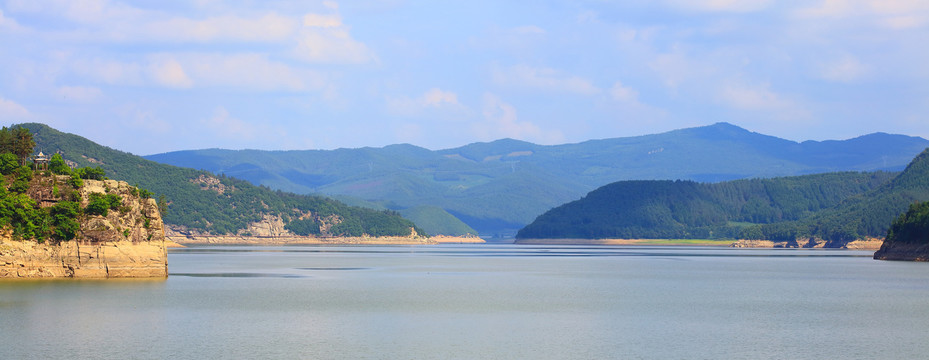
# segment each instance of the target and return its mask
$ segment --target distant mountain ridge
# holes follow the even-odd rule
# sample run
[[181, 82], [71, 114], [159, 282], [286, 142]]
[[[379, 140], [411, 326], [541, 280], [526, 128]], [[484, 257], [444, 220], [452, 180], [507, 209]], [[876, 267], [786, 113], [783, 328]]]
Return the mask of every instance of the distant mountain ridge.
[[749, 131], [727, 123], [716, 124], [642, 136], [595, 140], [563, 145], [539, 145], [512, 139], [505, 139], [434, 151], [406, 144], [375, 148], [287, 151], [232, 150], [213, 149], [181, 151], [148, 156], [144, 158], [167, 164], [205, 170], [244, 179], [256, 184], [286, 191], [351, 196], [395, 210], [425, 206], [452, 214], [485, 236], [499, 235], [510, 236], [548, 209], [578, 198], [598, 187], [620, 180], [688, 180], [706, 182], [842, 171], [901, 170], [917, 154], [929, 145], [929, 140], [910, 136], [876, 133], [846, 140], [796, 142]]

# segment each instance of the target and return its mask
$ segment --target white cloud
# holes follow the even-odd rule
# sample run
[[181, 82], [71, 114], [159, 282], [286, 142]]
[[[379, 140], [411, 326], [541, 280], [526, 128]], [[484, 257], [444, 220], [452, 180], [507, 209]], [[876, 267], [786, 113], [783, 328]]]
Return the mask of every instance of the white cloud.
[[620, 81], [616, 81], [610, 90], [610, 96], [616, 101], [636, 103], [638, 102], [638, 92], [634, 89], [623, 85]]
[[[322, 14], [308, 13], [303, 18], [303, 27], [299, 32], [296, 39], [297, 44], [293, 52], [296, 57], [304, 61], [314, 63], [346, 63], [359, 64], [377, 61], [375, 54], [363, 43], [352, 38], [349, 27], [343, 24], [340, 14]], [[338, 10], [337, 4], [333, 3], [328, 7], [333, 10]]]
[[662, 80], [665, 86], [673, 90], [675, 90], [687, 79], [696, 75], [695, 66], [682, 53], [675, 51], [676, 52], [655, 55], [654, 59], [647, 65], [657, 73]]
[[771, 90], [769, 84], [749, 85], [741, 82], [731, 81], [722, 86], [718, 94], [719, 100], [731, 107], [744, 110], [757, 111], [773, 111], [787, 117], [796, 118], [806, 118], [808, 113], [792, 100]]
[[333, 1], [330, 1], [326, 0], [328, 1], [323, 1], [323, 5], [327, 8], [334, 10], [338, 10], [339, 6], [337, 2]]
[[0, 10], [0, 30], [4, 30], [14, 32], [22, 31], [24, 29], [18, 22], [11, 18], [5, 17], [1, 8]]
[[340, 63], [361, 64], [376, 61], [376, 56], [366, 45], [353, 39], [346, 27], [306, 27], [300, 33], [293, 53], [297, 58], [310, 63]]
[[737, 12], [737, 13], [758, 11], [767, 8], [772, 1], [770, 0], [667, 0], [667, 3], [672, 6], [688, 10], [710, 12]]
[[283, 16], [273, 12], [257, 18], [245, 18], [234, 16], [227, 16], [213, 17], [200, 20], [180, 17], [142, 23], [144, 27], [137, 28], [142, 33], [134, 35], [137, 38], [146, 38], [165, 41], [192, 42], [232, 41], [253, 42], [279, 42], [287, 40], [295, 34], [298, 27], [298, 21], [291, 17]]
[[859, 79], [867, 72], [867, 67], [861, 63], [858, 59], [852, 56], [845, 56], [845, 57], [821, 66], [820, 75], [824, 79], [832, 81], [849, 83]]
[[30, 112], [26, 108], [19, 104], [11, 100], [1, 97], [0, 98], [0, 119], [7, 121], [14, 121], [21, 120], [30, 116]]
[[130, 104], [117, 109], [117, 115], [121, 118], [120, 122], [130, 124], [137, 129], [141, 129], [147, 133], [165, 134], [170, 132], [173, 128], [172, 124], [156, 116], [152, 111], [142, 108], [135, 104]]
[[904, 29], [919, 28], [925, 26], [929, 20], [929, 16], [921, 15], [905, 15], [903, 16], [896, 16], [884, 18], [881, 22], [883, 25], [892, 29], [900, 30]]
[[322, 14], [308, 13], [303, 18], [303, 26], [309, 27], [330, 28], [337, 28], [343, 26], [342, 21], [340, 16], [336, 14]]
[[518, 65], [505, 69], [495, 69], [493, 73], [493, 78], [494, 82], [500, 85], [537, 89], [549, 91], [565, 92], [586, 95], [594, 95], [602, 92], [587, 79], [576, 76], [565, 75], [553, 69], [547, 68], [538, 68], [525, 65]]
[[484, 121], [475, 123], [473, 129], [476, 135], [484, 140], [497, 139], [503, 137], [548, 143], [563, 141], [563, 135], [557, 131], [550, 131], [546, 132], [532, 122], [519, 120], [515, 107], [501, 100], [498, 96], [488, 93], [483, 97], [483, 115]]
[[212, 117], [203, 121], [204, 125], [218, 135], [225, 138], [242, 139], [249, 140], [253, 138], [257, 135], [261, 135], [255, 127], [248, 122], [232, 117], [226, 109], [220, 106], [214, 112]]
[[897, 30], [909, 29], [922, 27], [929, 23], [929, 2], [922, 0], [824, 0], [817, 5], [800, 8], [795, 11], [795, 15], [801, 18], [822, 19], [835, 19], [856, 18], [864, 20], [881, 27]]
[[444, 104], [459, 105], [456, 94], [452, 92], [444, 91], [440, 89], [436, 88], [432, 88], [425, 93], [422, 98], [424, 105], [428, 106], [437, 107], [441, 106]]
[[418, 115], [424, 111], [430, 109], [443, 109], [455, 111], [462, 111], [467, 109], [463, 105], [458, 102], [457, 94], [453, 92], [444, 90], [437, 88], [432, 88], [416, 98], [412, 98], [404, 96], [395, 97], [387, 96], [386, 101], [388, 111], [395, 114], [407, 116]]
[[421, 126], [417, 124], [413, 123], [403, 123], [398, 126], [395, 131], [395, 138], [402, 142], [411, 143], [423, 139], [423, 131]]
[[226, 15], [198, 18], [187, 16], [174, 16], [165, 12], [133, 7], [123, 3], [100, 0], [56, 0], [48, 1], [12, 0], [9, 6], [13, 11], [55, 16], [64, 21], [80, 24], [79, 28], [69, 30], [67, 34], [59, 34], [63, 37], [94, 42], [103, 40], [127, 42], [151, 41], [170, 42], [195, 42], [199, 43], [221, 41], [262, 42], [280, 42], [292, 40], [296, 34], [300, 23], [298, 17], [282, 15], [275, 12], [269, 12], [256, 17], [246, 17], [231, 15]]
[[102, 98], [103, 94], [100, 88], [84, 86], [61, 86], [57, 88], [57, 94], [66, 101], [84, 103], [94, 102]]
[[193, 82], [186, 73], [180, 63], [173, 59], [168, 59], [164, 61], [151, 64], [149, 71], [152, 80], [157, 84], [168, 87], [179, 88], [189, 88], [193, 86]]
[[130, 62], [123, 62], [112, 60], [98, 58], [89, 60], [77, 59], [70, 63], [70, 67], [73, 72], [92, 81], [113, 85], [125, 85], [129, 84], [138, 85], [144, 83], [142, 66], [136, 63]]
[[321, 90], [328, 84], [323, 76], [314, 71], [292, 67], [284, 63], [272, 61], [262, 54], [180, 53], [150, 55], [140, 61], [144, 66], [137, 63], [98, 59], [86, 61], [75, 61], [72, 65], [72, 70], [91, 81], [113, 85], [143, 86], [154, 85], [179, 89], [223, 86], [240, 90], [255, 91], [281, 90], [288, 91]]
[[244, 90], [256, 91], [269, 90], [286, 90], [290, 91], [311, 90], [317, 90], [323, 87], [325, 83], [321, 76], [312, 71], [297, 69], [280, 62], [271, 61], [265, 55], [259, 54], [180, 54], [175, 56], [182, 63], [192, 79], [199, 86], [229, 86]]
[[514, 29], [517, 34], [528, 35], [532, 35], [545, 34], [546, 32], [545, 30], [537, 26], [533, 25], [528, 25], [526, 26], [521, 26]]
[[[268, 120], [258, 121], [251, 119], [243, 119], [233, 116], [224, 106], [218, 106], [211, 117], [200, 121], [200, 125], [212, 136], [227, 140], [223, 142], [239, 148], [263, 148], [280, 149], [283, 144], [293, 143], [294, 134]], [[267, 139], [275, 139], [269, 143]], [[302, 144], [306, 141], [301, 139]]]

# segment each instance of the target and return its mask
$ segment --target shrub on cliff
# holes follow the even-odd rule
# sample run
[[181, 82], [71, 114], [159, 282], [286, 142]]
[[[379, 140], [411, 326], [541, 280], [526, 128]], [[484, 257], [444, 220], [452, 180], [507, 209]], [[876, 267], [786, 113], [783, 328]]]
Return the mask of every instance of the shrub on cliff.
[[61, 155], [56, 153], [51, 158], [49, 161], [48, 168], [52, 173], [59, 175], [71, 175], [71, 168], [66, 164]]
[[97, 193], [92, 193], [89, 198], [89, 203], [84, 212], [89, 215], [94, 215], [107, 216], [109, 210], [114, 210], [118, 209], [122, 201], [118, 194], [107, 194], [105, 195]]
[[98, 166], [99, 167], [86, 167], [78, 168], [72, 172], [82, 179], [103, 180], [106, 178], [104, 169]]
[[32, 169], [26, 166], [22, 166], [13, 171], [14, 179], [9, 189], [12, 192], [19, 193], [23, 193], [27, 191], [30, 185], [30, 182], [34, 175]]
[[53, 227], [53, 237], [58, 240], [73, 240], [80, 229], [80, 225], [76, 219], [80, 214], [80, 204], [76, 202], [66, 201], [62, 201], [55, 205], [49, 209]]

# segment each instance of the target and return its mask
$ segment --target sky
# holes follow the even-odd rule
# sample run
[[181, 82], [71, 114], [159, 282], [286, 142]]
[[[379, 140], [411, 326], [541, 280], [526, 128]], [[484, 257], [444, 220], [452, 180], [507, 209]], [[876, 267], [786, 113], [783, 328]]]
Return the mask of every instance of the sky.
[[725, 121], [756, 132], [796, 141], [845, 139], [879, 131], [929, 138], [929, 0], [802, 0], [508, 1], [366, 0], [344, 1], [232, 1], [0, 0], [0, 125], [37, 121], [113, 148], [141, 155], [202, 148], [283, 150], [351, 148], [406, 143], [433, 149], [447, 149], [475, 142], [511, 138], [542, 144], [572, 143], [595, 139], [643, 135]]

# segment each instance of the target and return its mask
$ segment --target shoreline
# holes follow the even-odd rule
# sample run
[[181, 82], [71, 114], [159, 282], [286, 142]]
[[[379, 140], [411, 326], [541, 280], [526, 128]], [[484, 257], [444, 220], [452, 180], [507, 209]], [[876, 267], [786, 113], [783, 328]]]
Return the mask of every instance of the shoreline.
[[171, 247], [185, 247], [189, 245], [425, 245], [448, 244], [485, 244], [484, 240], [475, 236], [465, 236], [457, 237], [453, 236], [413, 237], [325, 237], [299, 236], [224, 236], [202, 235], [172, 235], [166, 237], [166, 246]]
[[826, 247], [826, 242], [822, 241], [792, 242], [778, 242], [767, 240], [720, 240], [698, 239], [576, 239], [517, 239], [513, 244], [522, 245], [613, 245], [636, 246], [699, 246], [745, 248], [779, 248], [802, 249], [820, 248], [831, 249], [866, 250], [879, 250], [883, 241], [882, 239], [868, 239], [852, 241], [842, 247]]
[[183, 246], [194, 245], [356, 245], [360, 244], [367, 245], [431, 245], [440, 243], [429, 238], [417, 237], [338, 237], [328, 238], [293, 236], [282, 236], [276, 237], [266, 236], [167, 236], [166, 239]]
[[645, 246], [701, 246], [730, 247], [733, 242], [732, 240], [714, 240], [692, 239], [516, 239], [513, 244], [522, 245], [622, 245]]

